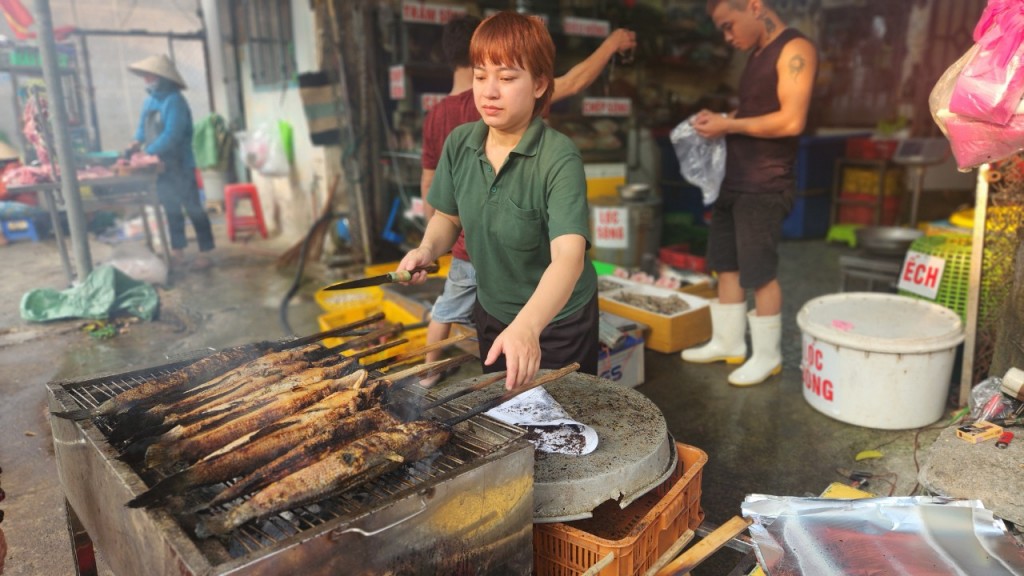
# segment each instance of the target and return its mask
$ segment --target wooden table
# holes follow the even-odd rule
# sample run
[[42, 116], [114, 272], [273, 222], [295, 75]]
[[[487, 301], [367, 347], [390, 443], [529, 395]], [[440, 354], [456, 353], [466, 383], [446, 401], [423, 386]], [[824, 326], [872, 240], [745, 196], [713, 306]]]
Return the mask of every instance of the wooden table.
[[[145, 206], [152, 206], [156, 215], [163, 258], [169, 267], [171, 262], [169, 244], [165, 224], [164, 212], [157, 195], [156, 184], [158, 172], [153, 172], [103, 178], [78, 179], [79, 190], [88, 187], [95, 190], [89, 199], [83, 198], [82, 203], [84, 211], [111, 209], [118, 209], [133, 205], [141, 209], [148, 248], [156, 252]], [[42, 203], [49, 213], [65, 273], [70, 284], [75, 280], [60, 219], [60, 212], [66, 210], [60, 182], [50, 182], [30, 185], [6, 187], [9, 194], [27, 193], [42, 194]], [[109, 189], [108, 193], [96, 194], [96, 189]]]

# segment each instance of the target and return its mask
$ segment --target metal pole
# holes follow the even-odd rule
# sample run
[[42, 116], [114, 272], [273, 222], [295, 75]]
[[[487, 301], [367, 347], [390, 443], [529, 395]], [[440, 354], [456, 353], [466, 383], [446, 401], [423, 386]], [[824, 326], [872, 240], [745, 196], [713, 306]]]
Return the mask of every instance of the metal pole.
[[50, 123], [54, 137], [61, 175], [61, 191], [66, 204], [78, 281], [82, 282], [92, 269], [92, 264], [83, 207], [79, 189], [68, 125], [68, 121], [62, 85], [58, 66], [56, 45], [53, 32], [52, 17], [49, 0], [36, 0], [35, 4], [39, 27], [38, 37], [44, 78], [47, 88], [49, 103]]
[[992, 169], [989, 164], [983, 164], [979, 169], [976, 183], [974, 217], [966, 310], [965, 336], [960, 386], [958, 400], [959, 406], [967, 406], [971, 390], [974, 385], [974, 370], [981, 286], [987, 211], [989, 192], [989, 177]]

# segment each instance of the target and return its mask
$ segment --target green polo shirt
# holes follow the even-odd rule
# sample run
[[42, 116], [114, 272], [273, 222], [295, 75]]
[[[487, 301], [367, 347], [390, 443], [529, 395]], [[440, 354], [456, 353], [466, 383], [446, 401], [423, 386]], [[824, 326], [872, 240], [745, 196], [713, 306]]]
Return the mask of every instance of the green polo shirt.
[[[491, 166], [486, 157], [484, 145], [489, 128], [482, 120], [456, 127], [446, 139], [427, 201], [439, 211], [460, 217], [465, 233], [466, 245], [477, 274], [479, 302], [488, 313], [506, 324], [510, 324], [535, 291], [544, 272], [551, 262], [550, 241], [564, 234], [577, 234], [585, 238], [589, 249], [589, 219], [583, 163], [579, 151], [569, 138], [548, 126], [539, 118], [535, 118], [498, 173]], [[567, 303], [553, 320], [559, 320], [579, 311], [596, 294], [596, 274], [586, 253], [583, 271]]]

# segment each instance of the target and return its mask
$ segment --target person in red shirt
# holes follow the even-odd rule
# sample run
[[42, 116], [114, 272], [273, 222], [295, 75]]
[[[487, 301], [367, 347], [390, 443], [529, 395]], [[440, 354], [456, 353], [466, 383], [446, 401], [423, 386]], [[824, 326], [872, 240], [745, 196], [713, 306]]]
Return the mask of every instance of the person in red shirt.
[[[456, 126], [481, 119], [474, 101], [472, 88], [473, 70], [469, 58], [470, 41], [481, 19], [471, 16], [462, 16], [451, 19], [445, 26], [442, 37], [442, 50], [448, 63], [453, 69], [453, 84], [449, 95], [433, 107], [425, 117], [422, 138], [422, 160], [421, 193], [424, 201], [425, 217], [429, 221], [435, 211], [426, 201], [445, 139]], [[476, 293], [476, 275], [466, 248], [464, 235], [460, 235], [452, 249], [452, 261], [443, 291], [434, 304], [427, 333], [427, 345], [448, 338], [453, 323], [470, 324]], [[635, 32], [625, 29], [617, 29], [611, 33], [593, 53], [562, 76], [555, 78], [552, 102], [578, 94], [594, 82], [615, 53], [623, 54], [636, 47]], [[420, 381], [423, 386], [432, 386], [441, 376], [436, 376]], [[440, 359], [441, 351], [428, 353], [426, 358], [428, 362]]]

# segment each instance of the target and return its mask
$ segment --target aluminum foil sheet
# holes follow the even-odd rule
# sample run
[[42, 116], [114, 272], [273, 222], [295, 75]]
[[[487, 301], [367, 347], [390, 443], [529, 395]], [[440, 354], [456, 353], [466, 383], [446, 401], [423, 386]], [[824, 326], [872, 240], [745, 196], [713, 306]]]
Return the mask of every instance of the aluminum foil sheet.
[[938, 497], [904, 497], [845, 500], [748, 495], [742, 506], [743, 515], [754, 520], [750, 530], [761, 567], [771, 576], [858, 576], [862, 575], [965, 576], [1024, 575], [1024, 552], [1004, 524], [976, 500], [954, 500]]

